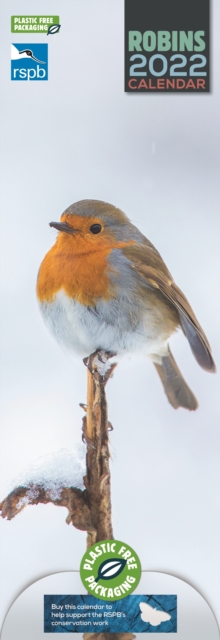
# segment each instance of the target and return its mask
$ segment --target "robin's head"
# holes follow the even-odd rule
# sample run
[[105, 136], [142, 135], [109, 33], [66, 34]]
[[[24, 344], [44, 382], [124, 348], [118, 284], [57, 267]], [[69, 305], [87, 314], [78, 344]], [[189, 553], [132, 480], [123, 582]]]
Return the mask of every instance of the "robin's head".
[[51, 222], [50, 226], [55, 228], [61, 233], [58, 235], [63, 237], [61, 241], [65, 241], [71, 238], [75, 245], [82, 245], [82, 241], [92, 248], [102, 246], [107, 243], [112, 244], [115, 239], [118, 242], [125, 242], [131, 240], [140, 240], [141, 234], [122, 211], [116, 207], [103, 201], [95, 200], [83, 200], [73, 204], [68, 208], [64, 212], [61, 216], [60, 222]]

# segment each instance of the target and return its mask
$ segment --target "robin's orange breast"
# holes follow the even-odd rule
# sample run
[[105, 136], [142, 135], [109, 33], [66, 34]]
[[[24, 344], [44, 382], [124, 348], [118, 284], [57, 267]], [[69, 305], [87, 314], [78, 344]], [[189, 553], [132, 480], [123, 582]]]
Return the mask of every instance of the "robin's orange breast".
[[95, 306], [97, 299], [101, 298], [102, 300], [107, 301], [115, 296], [114, 286], [110, 286], [108, 273], [114, 269], [108, 265], [108, 257], [113, 248], [121, 248], [129, 244], [133, 244], [133, 241], [127, 242], [116, 242], [114, 236], [109, 235], [109, 238], [103, 238], [101, 243], [97, 246], [91, 246], [90, 237], [87, 242], [85, 235], [82, 239], [81, 235], [69, 236], [64, 233], [59, 233], [56, 243], [46, 255], [41, 265], [38, 276], [37, 285], [37, 295], [40, 302], [52, 302], [57, 292], [62, 288], [70, 298], [75, 299], [82, 304], [88, 306]]

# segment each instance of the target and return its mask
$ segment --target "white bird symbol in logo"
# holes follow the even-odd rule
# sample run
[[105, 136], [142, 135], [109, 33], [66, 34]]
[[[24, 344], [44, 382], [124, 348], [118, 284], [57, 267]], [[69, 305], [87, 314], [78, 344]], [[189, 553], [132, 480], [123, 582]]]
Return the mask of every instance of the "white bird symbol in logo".
[[45, 62], [37, 59], [33, 54], [32, 50], [28, 49], [23, 49], [22, 51], [18, 51], [20, 50], [12, 44], [11, 45], [11, 59], [14, 60], [18, 60], [22, 58], [30, 58], [42, 64], [45, 64]]
[[152, 607], [148, 604], [142, 601], [139, 605], [142, 613], [141, 614], [141, 618], [144, 622], [148, 622], [149, 623], [153, 626], [157, 626], [161, 624], [161, 622], [163, 622], [167, 621], [171, 619], [171, 615], [165, 612]]

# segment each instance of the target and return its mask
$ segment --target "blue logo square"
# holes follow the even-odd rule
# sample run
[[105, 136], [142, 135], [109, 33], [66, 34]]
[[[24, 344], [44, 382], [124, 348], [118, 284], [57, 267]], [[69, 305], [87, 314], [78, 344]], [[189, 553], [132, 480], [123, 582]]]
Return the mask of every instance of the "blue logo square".
[[48, 80], [48, 44], [22, 43], [23, 44], [13, 43], [11, 46], [11, 80], [16, 81], [43, 81]]

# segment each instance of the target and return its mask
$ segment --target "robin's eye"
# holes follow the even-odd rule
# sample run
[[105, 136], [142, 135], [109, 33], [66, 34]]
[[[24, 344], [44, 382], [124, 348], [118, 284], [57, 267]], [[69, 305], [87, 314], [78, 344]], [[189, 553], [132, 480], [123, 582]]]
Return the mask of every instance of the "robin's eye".
[[90, 227], [90, 231], [94, 234], [96, 234], [100, 233], [101, 229], [102, 228], [100, 224], [94, 224]]

